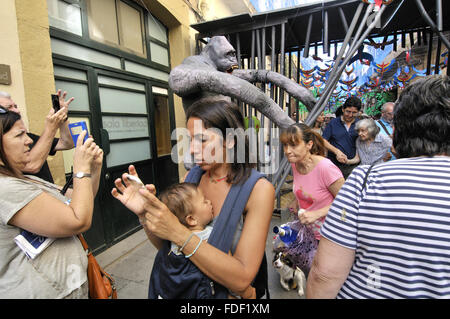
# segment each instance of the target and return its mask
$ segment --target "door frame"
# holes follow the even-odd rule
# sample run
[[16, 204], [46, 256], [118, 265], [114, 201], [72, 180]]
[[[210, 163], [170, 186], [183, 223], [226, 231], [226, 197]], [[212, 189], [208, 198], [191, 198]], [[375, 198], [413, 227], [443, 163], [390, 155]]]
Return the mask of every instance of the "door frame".
[[[97, 76], [101, 75], [138, 83], [144, 84], [147, 113], [151, 158], [146, 160], [114, 166], [113, 170], [122, 170], [124, 173], [128, 168], [129, 164], [144, 165], [150, 165], [155, 186], [159, 189], [161, 182], [155, 173], [155, 164], [161, 160], [171, 160], [170, 154], [158, 158], [156, 141], [155, 110], [154, 96], [159, 94], [151, 92], [154, 86], [167, 89], [168, 93], [167, 97], [169, 108], [170, 126], [171, 132], [175, 127], [175, 116], [173, 94], [169, 87], [167, 82], [165, 82], [122, 70], [118, 70], [88, 62], [82, 63], [77, 60], [71, 58], [63, 57], [53, 54], [53, 64], [56, 65], [86, 72], [87, 82], [65, 77], [55, 76], [55, 80], [63, 80], [71, 82], [81, 82], [87, 85], [89, 106], [89, 112], [83, 111], [69, 111], [69, 116], [81, 116], [89, 118], [90, 124], [89, 131], [98, 145], [103, 148], [101, 140], [102, 118], [102, 113], [100, 107], [100, 88], [108, 85], [99, 85]], [[105, 175], [110, 168], [106, 168], [106, 155], [104, 159], [98, 193], [95, 200], [94, 214], [100, 215], [101, 225], [92, 225], [95, 227], [85, 234], [87, 240], [96, 238], [103, 237], [103, 243], [97, 243], [93, 245], [92, 250], [96, 254], [104, 250], [142, 228], [136, 217], [136, 226], [122, 234], [115, 234], [113, 221], [109, 220], [108, 215], [105, 211], [104, 198], [105, 194], [110, 194], [110, 190], [105, 189], [109, 182], [105, 180]], [[178, 180], [178, 168], [175, 175], [170, 178]], [[114, 205], [122, 205], [119, 201], [115, 200]], [[172, 148], [177, 141], [171, 141]], [[97, 232], [94, 237], [92, 232]], [[137, 114], [127, 114], [130, 116]], [[126, 91], [128, 89], [120, 88]], [[107, 115], [113, 115], [111, 112]]]

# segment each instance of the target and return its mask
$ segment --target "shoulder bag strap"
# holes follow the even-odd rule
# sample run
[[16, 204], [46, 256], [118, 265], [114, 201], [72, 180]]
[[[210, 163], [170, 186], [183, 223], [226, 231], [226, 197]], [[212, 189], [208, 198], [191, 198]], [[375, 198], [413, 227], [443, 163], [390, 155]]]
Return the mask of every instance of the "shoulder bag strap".
[[388, 130], [384, 124], [381, 120], [378, 120], [378, 122], [382, 127], [388, 136], [390, 137], [391, 135]]
[[82, 245], [84, 250], [87, 252], [89, 251], [89, 247], [87, 243], [82, 234], [78, 234], [77, 236], [79, 239]]
[[367, 180], [370, 172], [375, 164], [372, 164], [368, 169], [364, 178], [362, 186], [362, 190], [363, 192], [366, 186]]

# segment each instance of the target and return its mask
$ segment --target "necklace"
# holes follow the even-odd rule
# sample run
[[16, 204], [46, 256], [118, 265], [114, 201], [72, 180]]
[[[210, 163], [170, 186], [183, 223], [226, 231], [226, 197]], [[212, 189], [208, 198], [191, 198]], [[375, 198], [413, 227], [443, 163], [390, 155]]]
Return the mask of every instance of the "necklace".
[[224, 180], [229, 176], [227, 175], [226, 175], [223, 177], [216, 179], [212, 177], [210, 172], [208, 170], [208, 175], [210, 179], [210, 182], [215, 183], [217, 183]]

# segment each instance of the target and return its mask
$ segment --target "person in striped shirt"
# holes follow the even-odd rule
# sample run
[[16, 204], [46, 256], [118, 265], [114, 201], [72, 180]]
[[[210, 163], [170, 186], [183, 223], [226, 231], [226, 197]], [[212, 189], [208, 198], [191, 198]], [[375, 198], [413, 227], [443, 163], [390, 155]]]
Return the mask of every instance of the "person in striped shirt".
[[418, 80], [406, 88], [401, 94], [394, 110], [394, 130], [393, 143], [399, 159], [371, 167], [362, 165], [354, 169], [331, 206], [321, 230], [322, 237], [308, 278], [306, 298], [450, 298], [450, 124], [450, 77], [443, 75], [433, 75]]

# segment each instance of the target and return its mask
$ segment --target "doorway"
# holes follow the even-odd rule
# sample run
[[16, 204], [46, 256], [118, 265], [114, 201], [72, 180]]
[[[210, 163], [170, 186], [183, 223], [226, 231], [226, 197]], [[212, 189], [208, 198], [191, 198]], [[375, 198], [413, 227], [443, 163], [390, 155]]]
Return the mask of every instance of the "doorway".
[[[94, 215], [91, 229], [84, 234], [92, 250], [98, 253], [133, 233], [141, 228], [137, 217], [111, 195], [111, 190], [114, 186], [114, 181], [127, 171], [130, 164], [134, 165], [142, 181], [147, 184], [154, 184], [159, 192], [169, 185], [178, 181], [178, 165], [172, 162], [170, 154], [172, 148], [171, 133], [175, 126], [173, 103], [166, 83], [152, 81], [147, 78], [128, 75], [87, 66], [64, 63], [60, 64], [54, 60], [55, 82], [56, 88], [68, 92], [68, 96], [76, 97], [69, 107], [69, 119], [71, 123], [85, 121], [90, 133], [105, 152], [102, 174], [98, 193], [95, 199]], [[66, 176], [70, 176], [72, 167], [73, 150], [63, 152]]]

